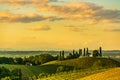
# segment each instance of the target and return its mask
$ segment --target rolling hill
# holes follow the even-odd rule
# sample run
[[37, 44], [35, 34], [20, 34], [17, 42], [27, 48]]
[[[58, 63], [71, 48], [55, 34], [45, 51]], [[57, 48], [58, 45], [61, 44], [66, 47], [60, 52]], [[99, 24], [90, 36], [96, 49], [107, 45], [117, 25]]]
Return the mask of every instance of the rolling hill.
[[[56, 78], [53, 80], [56, 80], [57, 77], [60, 77], [57, 79], [61, 80], [66, 78], [70, 80], [72, 80], [86, 76], [91, 74], [100, 72], [105, 70], [109, 68], [118, 67], [120, 66], [120, 63], [112, 59], [104, 58], [78, 58], [76, 59], [67, 60], [59, 61], [53, 61], [40, 65], [36, 66], [32, 66], [18, 65], [2, 64], [0, 64], [0, 67], [4, 66], [5, 67], [11, 70], [13, 69], [20, 68], [22, 70], [23, 80], [27, 78], [35, 75], [36, 76], [37, 76], [41, 73], [46, 73], [51, 75], [48, 77], [44, 78], [46, 79], [43, 78], [43, 80], [45, 80], [47, 79], [46, 78]], [[57, 69], [61, 67], [61, 65], [64, 70], [61, 71], [56, 73]], [[70, 77], [65, 77], [68, 76]], [[39, 79], [41, 80], [42, 80], [42, 79]]]
[[96, 67], [98, 66], [99, 68], [100, 66], [103, 67], [113, 67], [120, 66], [120, 63], [118, 61], [108, 58], [98, 58], [88, 57], [86, 58], [80, 58], [67, 60], [59, 61], [53, 61], [43, 64], [44, 65], [58, 65], [71, 66], [75, 68], [85, 69], [88, 68], [95, 66], [93, 67], [97, 66]]
[[[44, 65], [54, 65], [71, 66], [75, 68], [75, 69], [75, 70], [67, 72], [63, 72], [57, 73], [51, 76], [43, 78], [37, 79], [40, 80], [73, 80], [87, 76], [92, 75], [90, 74], [94, 74], [108, 70], [115, 67], [119, 67], [120, 65], [120, 63], [112, 59], [106, 58], [77, 58], [79, 59], [75, 59], [60, 61], [53, 61], [43, 64]], [[78, 68], [77, 71], [76, 68], [77, 68]]]

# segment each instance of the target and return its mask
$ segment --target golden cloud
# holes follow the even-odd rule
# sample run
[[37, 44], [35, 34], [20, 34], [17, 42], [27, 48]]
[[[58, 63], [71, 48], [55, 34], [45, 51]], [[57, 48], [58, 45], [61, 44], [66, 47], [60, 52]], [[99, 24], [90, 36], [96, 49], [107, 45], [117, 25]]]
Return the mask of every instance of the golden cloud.
[[27, 23], [39, 21], [48, 20], [53, 21], [58, 20], [62, 20], [62, 18], [60, 18], [52, 16], [48, 16], [33, 14], [14, 14], [7, 12], [0, 12], [0, 22], [16, 22]]
[[40, 3], [45, 4], [47, 3], [51, 0], [2, 0], [1, 2], [0, 0], [0, 4], [7, 4], [16, 5], [14, 6], [19, 5], [34, 4], [42, 4]]
[[77, 32], [85, 30], [84, 29], [84, 27], [82, 26], [76, 26], [71, 25], [67, 26], [64, 27], [66, 27], [71, 31]]
[[104, 31], [113, 32], [120, 32], [120, 29], [118, 28], [106, 28], [108, 29], [104, 29]]
[[69, 3], [66, 5], [61, 6], [57, 5], [45, 5], [41, 7], [43, 8], [38, 8], [37, 11], [42, 12], [47, 11], [61, 16], [66, 19], [76, 20], [80, 20], [84, 21], [87, 20], [88, 22], [88, 24], [104, 23], [116, 22], [120, 22], [120, 10], [105, 9], [104, 7], [96, 5], [96, 4], [85, 2], [71, 2], [73, 3]]
[[39, 31], [43, 30], [46, 31], [51, 29], [49, 26], [45, 25], [40, 25], [42, 26], [38, 26], [29, 28], [30, 30], [35, 31]]
[[[44, 20], [49, 19], [51, 21], [57, 20], [61, 20], [65, 19], [67, 20], [71, 20], [75, 21], [76, 20], [80, 21], [84, 21], [91, 25], [99, 23], [105, 24], [108, 23], [119, 23], [120, 21], [120, 10], [105, 9], [104, 7], [97, 5], [93, 3], [85, 2], [70, 2], [65, 4], [67, 5], [61, 5], [47, 4], [50, 2], [55, 0], [2, 0], [1, 2], [0, 0], [1, 5], [2, 3], [7, 4], [13, 4], [18, 5], [16, 4], [23, 6], [21, 5], [28, 4], [33, 4], [35, 5], [31, 7], [33, 7], [38, 11], [35, 13], [41, 13], [42, 11], [42, 15], [44, 12], [46, 16], [47, 15], [46, 12], [48, 12], [53, 15], [49, 15], [49, 17], [47, 17], [33, 14], [35, 15], [31, 17], [31, 15], [26, 14], [16, 15], [8, 13], [7, 15], [5, 12], [4, 16], [1, 16], [0, 14], [0, 21], [4, 22], [8, 21], [15, 22], [24, 22], [24, 23]], [[55, 15], [54, 17], [52, 16]]]

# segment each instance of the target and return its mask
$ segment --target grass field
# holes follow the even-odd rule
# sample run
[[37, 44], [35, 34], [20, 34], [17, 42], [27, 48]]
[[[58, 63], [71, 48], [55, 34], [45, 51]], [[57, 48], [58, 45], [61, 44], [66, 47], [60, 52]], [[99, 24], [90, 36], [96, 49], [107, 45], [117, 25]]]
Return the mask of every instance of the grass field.
[[109, 69], [95, 69], [97, 70], [89, 69], [85, 69], [81, 70], [74, 70], [69, 72], [65, 72], [57, 73], [47, 77], [37, 79], [40, 80], [74, 80], [80, 78], [82, 78], [89, 75], [101, 72], [108, 70]]
[[120, 68], [115, 68], [102, 72], [88, 76], [80, 79], [75, 79], [78, 80], [120, 80]]
[[[68, 60], [60, 61], [52, 61], [44, 64], [44, 65], [48, 65], [52, 64], [55, 65], [59, 65], [72, 66], [76, 68], [84, 69], [88, 68], [93, 67], [93, 66], [95, 62], [99, 62], [100, 60], [101, 64], [103, 64], [104, 67], [109, 67], [120, 66], [119, 62], [116, 61], [112, 59], [106, 58], [97, 58], [89, 57], [87, 58], [80, 58]], [[98, 66], [99, 66], [99, 65], [98, 64]]]
[[[54, 65], [52, 64], [57, 65], [61, 65], [72, 66], [76, 68], [79, 68], [79, 70], [75, 70], [68, 72], [63, 72], [54, 74], [51, 76], [38, 79], [39, 80], [73, 80], [87, 76], [92, 75], [90, 74], [94, 74], [108, 70], [115, 67], [120, 66], [119, 63], [120, 65], [120, 63], [115, 61], [111, 59], [105, 58], [78, 58], [80, 59], [75, 59], [60, 61], [53, 61], [43, 64], [46, 65], [50, 65], [50, 64]], [[96, 64], [95, 65], [95, 66], [92, 65]], [[97, 61], [97, 65], [96, 63]], [[99, 63], [100, 62], [102, 63]]]
[[[60, 61], [53, 61], [46, 63], [42, 65], [34, 66], [18, 65], [1, 64], [0, 65], [1, 68], [3, 66], [11, 70], [17, 68], [21, 69], [22, 71], [22, 76], [23, 80], [29, 77], [31, 77], [35, 75], [36, 76], [37, 76], [41, 73], [47, 73], [51, 75], [51, 74], [53, 75], [45, 78], [39, 79], [42, 80], [72, 80], [86, 76], [91, 74], [100, 72], [106, 70], [106, 69], [119, 66], [119, 62], [117, 62], [111, 59], [103, 58], [77, 58], [79, 59], [75, 59]], [[58, 73], [56, 73], [58, 67], [60, 67], [61, 66], [65, 66], [65, 68], [68, 67], [73, 67], [69, 69], [72, 71], [67, 71], [66, 73], [66, 71]], [[97, 68], [98, 66], [102, 66], [103, 67], [99, 67], [97, 70], [96, 66]], [[99, 63], [100, 64], [95, 64], [95, 62]], [[95, 65], [93, 68], [94, 63]]]

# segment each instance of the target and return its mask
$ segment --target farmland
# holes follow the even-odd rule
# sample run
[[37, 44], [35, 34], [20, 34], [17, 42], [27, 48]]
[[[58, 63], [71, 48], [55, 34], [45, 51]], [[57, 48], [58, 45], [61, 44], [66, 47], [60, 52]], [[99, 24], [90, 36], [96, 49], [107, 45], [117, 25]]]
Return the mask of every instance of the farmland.
[[102, 72], [88, 76], [80, 79], [75, 79], [78, 80], [120, 80], [120, 68], [115, 68]]
[[[116, 61], [112, 59], [108, 58], [100, 58], [86, 57], [82, 57], [84, 58], [80, 58], [65, 60], [61, 61], [57, 60], [52, 61], [39, 65], [28, 66], [24, 65], [12, 64], [1, 64], [0, 67], [4, 67], [10, 70], [17, 69], [21, 69], [22, 73], [22, 78], [23, 80], [27, 79], [31, 77], [31, 78], [35, 76], [37, 77], [37, 76], [39, 77], [32, 80], [34, 80], [38, 79], [43, 80], [52, 80], [50, 79], [55, 80], [63, 80], [67, 79], [72, 80], [82, 78], [86, 76], [100, 72], [102, 72], [115, 67], [119, 67], [120, 66], [119, 62]], [[42, 73], [47, 74], [46, 76], [42, 76], [42, 77], [38, 75], [41, 75]]]

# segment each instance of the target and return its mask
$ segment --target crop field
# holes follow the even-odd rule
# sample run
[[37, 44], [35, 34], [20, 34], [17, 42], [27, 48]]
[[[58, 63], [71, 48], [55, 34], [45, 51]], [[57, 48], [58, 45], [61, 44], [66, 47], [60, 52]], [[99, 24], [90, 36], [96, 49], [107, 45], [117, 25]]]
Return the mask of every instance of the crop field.
[[120, 68], [115, 68], [108, 70], [104, 72], [99, 73], [88, 76], [80, 79], [76, 79], [79, 80], [120, 80]]
[[94, 70], [90, 69], [92, 70], [88, 69], [85, 69], [87, 70], [80, 70], [76, 71], [64, 72], [54, 74], [51, 76], [38, 79], [39, 80], [75, 80], [75, 79], [84, 77], [88, 75], [93, 74], [107, 70], [108, 69]]

